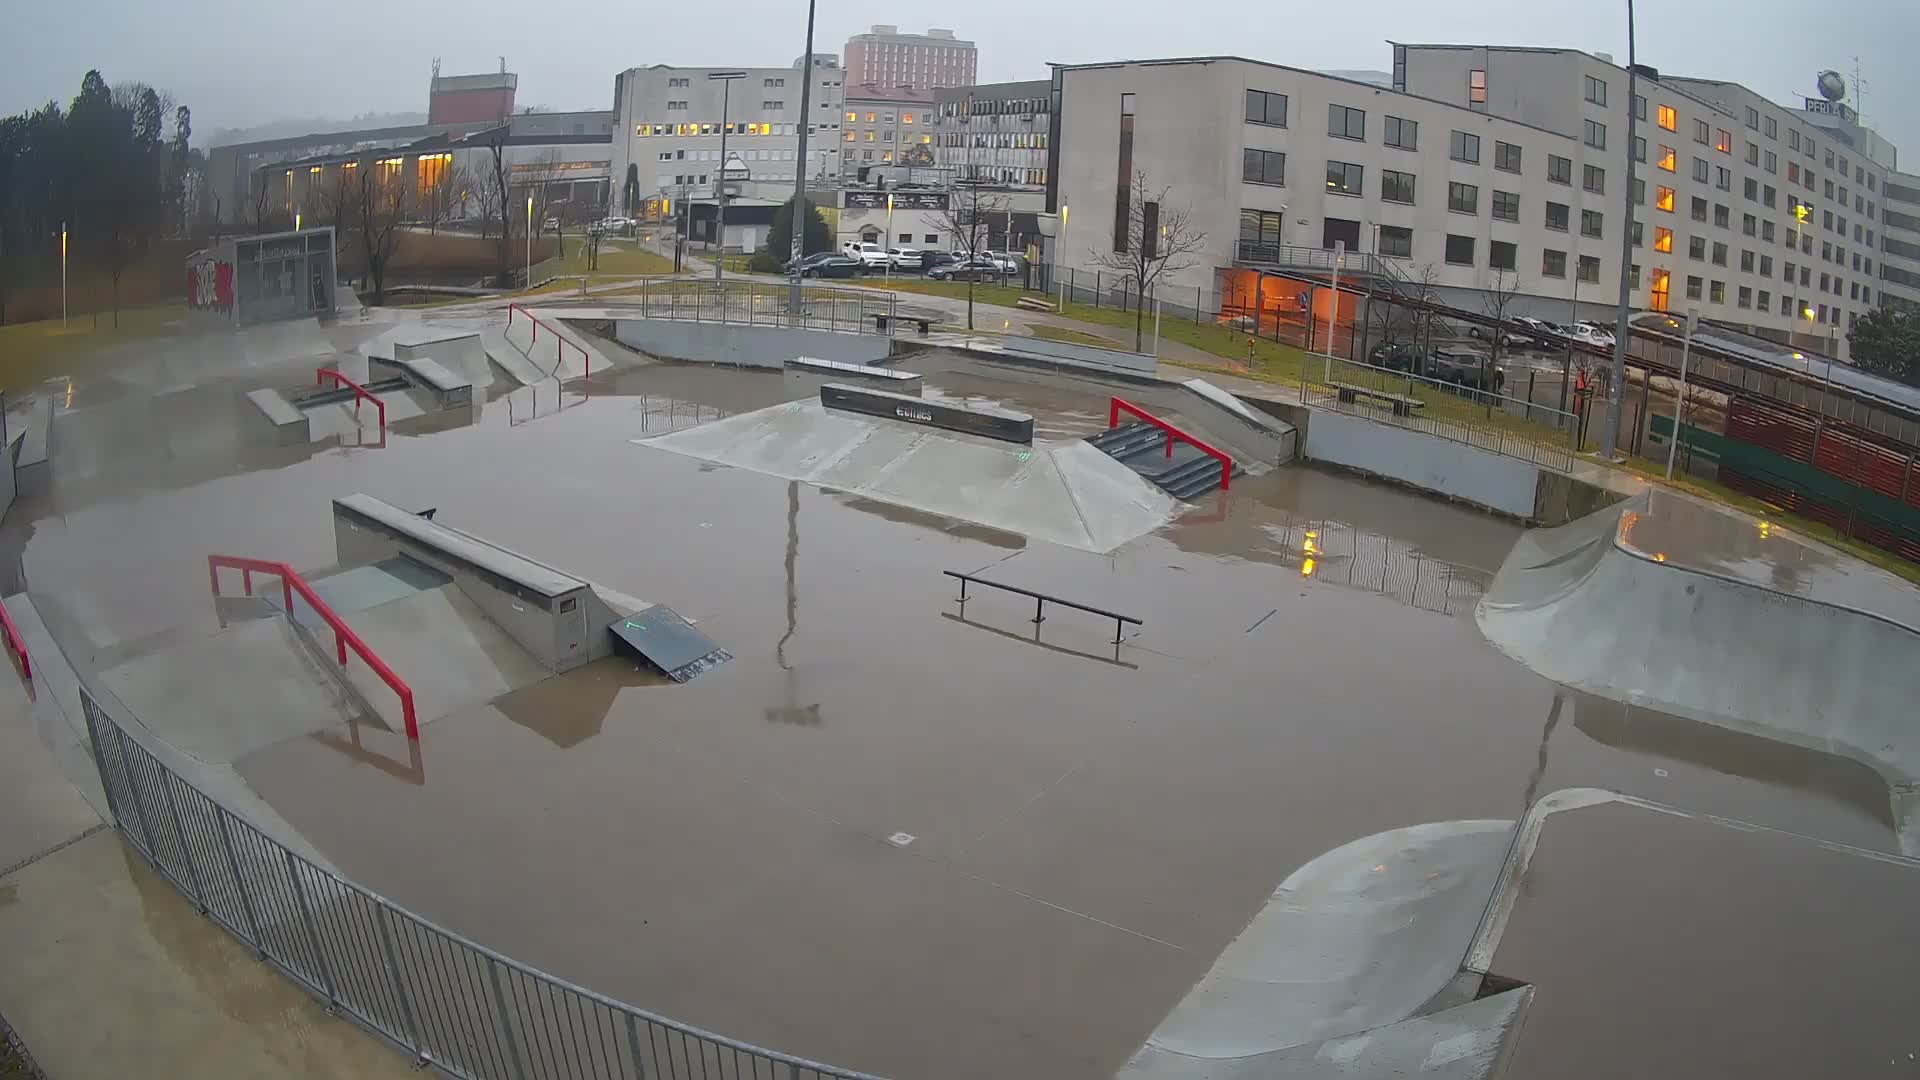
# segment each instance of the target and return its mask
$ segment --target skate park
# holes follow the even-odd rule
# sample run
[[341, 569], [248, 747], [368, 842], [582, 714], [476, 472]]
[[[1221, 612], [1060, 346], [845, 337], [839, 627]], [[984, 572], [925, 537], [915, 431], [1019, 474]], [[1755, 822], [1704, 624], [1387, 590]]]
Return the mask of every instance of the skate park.
[[[3, 526], [20, 571], [7, 607], [32, 661], [36, 724], [70, 778], [123, 827], [185, 892], [221, 857], [182, 802], [190, 788], [294, 856], [313, 896], [336, 878], [592, 999], [542, 997], [517, 967], [492, 1005], [442, 981], [444, 1014], [386, 987], [345, 1011], [454, 1075], [787, 1075], [977, 1076], [1610, 1076], [1657, 1059], [1670, 1075], [1852, 1073], [1907, 1058], [1914, 867], [1914, 589], [1766, 523], [1678, 496], [1595, 491], [1576, 499], [1436, 496], [1328, 464], [1343, 440], [1384, 425], [1307, 408], [1270, 411], [1189, 377], [893, 330], [831, 313], [797, 335], [759, 300], [730, 319], [610, 300], [272, 326], [145, 347], [33, 386], [47, 466], [22, 486]], [[346, 904], [284, 918], [320, 928], [277, 962], [317, 994], [348, 997]], [[571, 1020], [576, 1033], [514, 1034], [508, 1013]], [[1807, 662], [1809, 641], [1845, 641], [1854, 670]], [[164, 840], [171, 810], [187, 813], [186, 844]]]

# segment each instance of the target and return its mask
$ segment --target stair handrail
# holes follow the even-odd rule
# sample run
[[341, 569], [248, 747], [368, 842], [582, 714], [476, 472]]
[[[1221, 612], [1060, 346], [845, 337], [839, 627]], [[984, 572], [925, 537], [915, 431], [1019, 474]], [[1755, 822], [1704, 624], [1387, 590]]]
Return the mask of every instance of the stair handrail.
[[1156, 417], [1139, 407], [1116, 396], [1110, 399], [1109, 429], [1117, 427], [1119, 415], [1123, 411], [1138, 418], [1167, 435], [1166, 456], [1171, 457], [1175, 440], [1183, 441], [1221, 462], [1221, 490], [1229, 489], [1233, 461], [1228, 454]]
[[383, 401], [336, 369], [321, 367], [316, 370], [316, 385], [325, 385], [329, 380], [352, 391], [355, 399], [355, 411], [357, 415], [360, 401], [364, 399], [373, 403], [378, 411], [380, 427], [383, 433], [386, 429], [386, 409]]
[[23, 636], [19, 630], [11, 614], [4, 605], [0, 603], [0, 627], [4, 627], [5, 643], [8, 649], [20, 658], [22, 679], [30, 682], [32, 678], [31, 664]]
[[[563, 349], [569, 345], [581, 354], [583, 366], [583, 377], [590, 377], [590, 355], [584, 347], [563, 337], [554, 326], [549, 325], [545, 327], [556, 342], [556, 374], [563, 359]], [[538, 334], [543, 325], [542, 321], [530, 310], [517, 303], [508, 303], [507, 329], [510, 330], [513, 324], [515, 313], [525, 316], [534, 327], [530, 346], [538, 341]]]
[[220, 596], [218, 569], [224, 567], [242, 570], [244, 594], [253, 595], [252, 574], [257, 572], [279, 576], [283, 585], [285, 609], [290, 623], [293, 617], [293, 593], [297, 591], [334, 631], [339, 662], [344, 668], [349, 647], [395, 692], [401, 702], [406, 732], [409, 739], [417, 741], [419, 736], [413, 693], [410, 688], [331, 608], [298, 573], [285, 563], [211, 553], [208, 558], [210, 584], [215, 597]]

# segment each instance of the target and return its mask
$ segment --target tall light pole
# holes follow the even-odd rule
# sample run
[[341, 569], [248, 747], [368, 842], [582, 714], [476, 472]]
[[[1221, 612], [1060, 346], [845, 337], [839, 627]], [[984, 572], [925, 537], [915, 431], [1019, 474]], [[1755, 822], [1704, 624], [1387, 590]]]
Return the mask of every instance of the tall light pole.
[[[727, 165], [727, 141], [729, 125], [730, 88], [731, 82], [745, 77], [746, 72], [738, 70], [709, 72], [709, 81], [721, 81], [723, 86], [723, 107], [720, 128], [721, 142], [719, 156], [719, 167], [715, 174], [716, 214], [716, 240], [719, 250], [714, 262], [714, 275], [716, 282], [721, 281], [724, 264], [724, 236], [725, 212], [727, 199], [725, 174]], [[811, 74], [810, 63], [807, 73]]]
[[803, 291], [800, 272], [807, 212], [805, 187], [808, 157], [808, 136], [811, 123], [811, 90], [814, 77], [814, 67], [812, 58], [816, 0], [809, 0], [804, 52], [802, 58], [803, 77], [801, 90], [795, 185], [791, 220], [789, 316], [797, 327], [803, 320]]
[[1621, 257], [1615, 339], [1601, 454], [1602, 459], [1611, 460], [1615, 457], [1620, 433], [1625, 360], [1630, 338], [1630, 321], [1632, 240], [1631, 236], [1634, 217], [1633, 185], [1634, 173], [1633, 143], [1637, 135], [1637, 114], [1635, 100], [1637, 93], [1636, 50], [1633, 0], [1627, 0], [1628, 45], [1627, 124], [1623, 155], [1626, 164], [1621, 239]]
[[1069, 212], [1070, 207], [1063, 202], [1060, 213], [1060, 227], [1056, 245], [1057, 249], [1054, 268], [1054, 274], [1058, 281], [1060, 297], [1059, 308], [1064, 313], [1067, 301], [1066, 288], [1066, 276], [1061, 272], [1063, 268], [1062, 263], [1066, 253], [1066, 239], [1068, 234]]
[[68, 325], [68, 297], [67, 274], [68, 252], [68, 232], [67, 223], [63, 220], [61, 231], [61, 285], [63, 330]]
[[[887, 195], [887, 237], [889, 241], [893, 235], [894, 194], [890, 190]], [[886, 284], [890, 286], [891, 268], [894, 260], [890, 257], [887, 262], [884, 275]]]
[[534, 197], [530, 188], [527, 198], [526, 249], [526, 282], [524, 287], [530, 289], [533, 284], [531, 276], [531, 244], [533, 233], [533, 221]]
[[1675, 460], [1675, 451], [1681, 438], [1683, 416], [1682, 409], [1687, 396], [1687, 372], [1691, 341], [1698, 319], [1698, 309], [1691, 307], [1686, 312], [1678, 392], [1676, 396], [1673, 430], [1671, 434], [1666, 465], [1666, 478], [1671, 481]]

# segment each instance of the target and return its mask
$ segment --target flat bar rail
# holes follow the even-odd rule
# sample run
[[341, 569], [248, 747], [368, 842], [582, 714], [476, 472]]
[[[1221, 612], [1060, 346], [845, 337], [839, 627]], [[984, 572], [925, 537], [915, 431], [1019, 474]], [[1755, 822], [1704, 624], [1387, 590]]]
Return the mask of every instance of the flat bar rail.
[[591, 377], [590, 357], [585, 348], [561, 335], [554, 327], [545, 324], [528, 309], [517, 303], [509, 303], [508, 308], [507, 328], [511, 330], [516, 314], [523, 316], [532, 324], [532, 334], [531, 343], [537, 344], [539, 331], [544, 325], [550, 336], [556, 340], [556, 372], [564, 357], [563, 349], [569, 346], [580, 353], [583, 365], [583, 377]]
[[1224, 452], [1152, 415], [1140, 407], [1117, 397], [1111, 397], [1110, 403], [1109, 429], [1118, 426], [1119, 415], [1123, 412], [1136, 417], [1167, 434], [1166, 454], [1170, 458], [1175, 440], [1186, 442], [1221, 462], [1221, 490], [1229, 489], [1233, 463], [1231, 457]]
[[967, 598], [966, 590], [969, 583], [981, 585], [1029, 597], [1036, 601], [1035, 615], [1031, 622], [1038, 624], [1044, 621], [1044, 605], [1048, 602], [1116, 620], [1116, 634], [1113, 644], [1121, 644], [1124, 624], [1130, 624], [1143, 627], [1145, 623], [1140, 619], [1013, 585], [987, 580], [976, 575], [952, 570], [946, 570], [942, 573], [961, 582], [959, 601], [963, 604]]
[[220, 595], [218, 570], [222, 567], [241, 570], [245, 595], [253, 595], [252, 574], [263, 573], [278, 576], [282, 581], [285, 605], [289, 619], [293, 616], [293, 593], [298, 592], [334, 631], [339, 664], [345, 667], [349, 648], [359, 656], [396, 694], [401, 702], [408, 739], [417, 741], [419, 737], [413, 693], [410, 688], [320, 597], [303, 578], [285, 563], [216, 554], [208, 556], [210, 586], [215, 597]]
[[353, 391], [355, 399], [355, 408], [356, 414], [361, 400], [370, 401], [378, 411], [379, 421], [382, 432], [386, 431], [386, 411], [384, 402], [363, 387], [335, 369], [322, 367], [316, 370], [316, 384], [325, 386], [329, 381]]

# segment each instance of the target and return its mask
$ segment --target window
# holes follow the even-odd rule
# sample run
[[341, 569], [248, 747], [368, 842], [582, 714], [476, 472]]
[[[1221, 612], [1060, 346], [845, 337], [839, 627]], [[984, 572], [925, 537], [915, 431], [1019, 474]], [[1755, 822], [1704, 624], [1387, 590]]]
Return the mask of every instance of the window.
[[1469, 163], [1478, 164], [1480, 160], [1480, 140], [1478, 136], [1456, 130], [1450, 133], [1450, 157], [1454, 160]]
[[1598, 194], [1605, 194], [1605, 170], [1599, 166], [1585, 165], [1583, 169], [1583, 190]]
[[1646, 188], [1644, 180], [1636, 177], [1631, 180], [1630, 186], [1631, 202], [1636, 205], [1646, 205]]
[[1492, 215], [1494, 219], [1515, 222], [1519, 221], [1519, 194], [1495, 190], [1492, 195]]
[[1607, 104], [1607, 85], [1604, 80], [1588, 75], [1585, 79], [1585, 100], [1590, 103], [1603, 106]]
[[1632, 97], [1633, 109], [1636, 119], [1644, 122], [1647, 118], [1647, 102], [1645, 97], [1635, 93]]
[[1328, 134], [1335, 137], [1357, 140], [1365, 140], [1365, 111], [1336, 104], [1329, 104]]
[[1494, 167], [1498, 170], [1514, 173], [1522, 172], [1522, 149], [1519, 145], [1496, 140]]
[[1445, 242], [1444, 257], [1447, 264], [1472, 266], [1474, 262], [1475, 237], [1447, 234]]
[[1647, 142], [1645, 138], [1640, 136], [1635, 136], [1632, 143], [1633, 159], [1637, 162], [1645, 163], [1647, 159]]
[[1566, 274], [1566, 252], [1546, 248], [1542, 253], [1542, 276], [1556, 278], [1564, 278]]
[[1716, 166], [1714, 184], [1717, 189], [1723, 191], [1731, 191], [1732, 172], [1724, 167]]
[[1782, 280], [1791, 283], [1795, 280], [1796, 276], [1794, 263], [1788, 261], [1783, 264]]
[[1717, 151], [1724, 154], [1730, 154], [1732, 149], [1732, 134], [1724, 129], [1716, 129], [1714, 146]]
[[1603, 234], [1603, 223], [1604, 215], [1601, 211], [1582, 210], [1581, 219], [1581, 234], [1586, 237], [1593, 238], [1600, 238]]
[[1401, 203], [1410, 205], [1415, 203], [1416, 177], [1414, 173], [1389, 170], [1382, 170], [1381, 197], [1382, 201]]
[[1686, 281], [1686, 297], [1691, 300], [1701, 300], [1704, 290], [1704, 281], [1702, 277], [1689, 275]]
[[1245, 122], [1280, 127], [1287, 127], [1288, 95], [1248, 89], [1245, 98]]
[[1671, 253], [1673, 249], [1673, 233], [1670, 228], [1656, 226], [1654, 230], [1655, 236], [1653, 248], [1656, 252]]
[[1598, 149], [1604, 149], [1606, 145], [1606, 128], [1604, 124], [1593, 120], [1585, 120], [1583, 126], [1583, 140], [1586, 145]]
[[1691, 198], [1690, 213], [1692, 220], [1703, 222], [1708, 221], [1708, 203], [1706, 199], [1699, 197]]
[[1670, 274], [1668, 270], [1656, 268], [1651, 272], [1650, 285], [1649, 309], [1659, 312], [1666, 312], [1669, 307]]
[[[1656, 122], [1660, 128], [1671, 132], [1677, 130], [1677, 113], [1673, 107], [1666, 105], [1658, 105], [1656, 115]], [[1656, 277], [1662, 272], [1656, 271]]]
[[1791, 315], [1796, 314], [1793, 307], [1792, 300], [1787, 294], [1780, 297], [1780, 314], [1785, 315]]
[[1789, 134], [1789, 146], [1791, 150], [1798, 151], [1801, 146], [1801, 137], [1798, 129], [1790, 129]]
[[1278, 212], [1251, 210], [1243, 210], [1240, 215], [1239, 241], [1244, 244], [1277, 245], [1280, 241], [1284, 215]]
[[1778, 163], [1777, 154], [1772, 151], [1766, 151], [1764, 155], [1764, 163], [1763, 167], [1768, 174], [1777, 174], [1778, 168]]
[[[1835, 170], [1835, 155], [1833, 150], [1830, 149], [1824, 153], [1824, 165], [1827, 170]], [[1843, 174], [1846, 172], [1846, 166], [1843, 158], [1838, 170]]]
[[923, 234], [923, 243], [928, 244], [937, 244], [940, 238], [938, 234], [933, 233]]
[[1714, 280], [1709, 283], [1709, 302], [1722, 305], [1725, 301], [1725, 285], [1723, 281]]
[[1757, 236], [1758, 222], [1756, 216], [1751, 214], [1744, 214], [1742, 218], [1742, 233], [1746, 236]]
[[1689, 239], [1688, 258], [1697, 261], [1704, 261], [1706, 257], [1706, 238], [1696, 236]]
[[1724, 242], [1714, 242], [1712, 246], [1711, 261], [1714, 265], [1726, 267], [1728, 260], [1728, 245]]
[[1670, 213], [1674, 211], [1675, 199], [1674, 189], [1670, 187], [1656, 186], [1654, 204], [1656, 209]]
[[1667, 172], [1672, 173], [1676, 171], [1677, 159], [1677, 151], [1671, 146], [1661, 145], [1658, 149], [1658, 154], [1655, 163], [1658, 168]]
[[1759, 258], [1759, 275], [1766, 278], [1771, 278], [1773, 267], [1773, 260], [1772, 256], [1762, 254]]
[[1597, 283], [1600, 279], [1600, 259], [1596, 256], [1582, 255], [1578, 257], [1577, 268], [1577, 277], [1579, 281], [1589, 283]]
[[1384, 142], [1386, 146], [1412, 151], [1418, 149], [1418, 124], [1414, 121], [1386, 115], [1385, 120]]
[[1567, 205], [1549, 201], [1545, 205], [1545, 227], [1551, 230], [1563, 232], [1567, 231], [1569, 226], [1569, 209]]
[[1489, 263], [1490, 269], [1513, 271], [1517, 270], [1517, 245], [1510, 242], [1490, 241]]
[[1570, 185], [1572, 162], [1570, 158], [1554, 155], [1548, 155], [1548, 179], [1552, 182]]
[[1392, 226], [1381, 226], [1379, 232], [1379, 255], [1407, 258], [1412, 257], [1412, 231], [1410, 227]]
[[1759, 113], [1757, 109], [1750, 106], [1744, 109], [1745, 126], [1751, 130], [1758, 130], [1759, 126]]
[[1743, 249], [1741, 253], [1740, 268], [1743, 273], [1752, 273], [1755, 271], [1756, 259], [1756, 255], [1753, 251]]
[[1714, 204], [1713, 210], [1715, 227], [1728, 228], [1730, 223], [1730, 208], [1721, 204]]
[[1760, 151], [1757, 144], [1749, 143], [1746, 146], [1746, 151], [1745, 160], [1748, 165], [1758, 165], [1760, 161]]
[[1282, 152], [1261, 150], [1249, 148], [1243, 152], [1243, 182], [1281, 186], [1285, 184], [1285, 167], [1286, 155]]
[[[1474, 69], [1469, 72], [1468, 98], [1470, 103], [1477, 104], [1485, 104], [1487, 100], [1487, 78], [1485, 69]], [[1471, 263], [1470, 257], [1467, 262]]]
[[1771, 311], [1771, 306], [1772, 296], [1770, 290], [1761, 290], [1757, 293], [1756, 306], [1760, 311]]
[[1757, 179], [1749, 177], [1743, 179], [1743, 197], [1750, 201], [1759, 201], [1759, 185]]
[[1694, 157], [1692, 161], [1691, 175], [1694, 182], [1705, 183], [1709, 181], [1710, 175], [1709, 163], [1704, 159]]
[[1631, 245], [1634, 247], [1641, 247], [1644, 243], [1644, 227], [1642, 222], [1637, 221], [1633, 221], [1629, 224], [1631, 236]]
[[1764, 207], [1772, 208], [1776, 206], [1777, 198], [1777, 189], [1770, 185], [1763, 186], [1762, 200], [1761, 200]]
[[1766, 117], [1764, 120], [1764, 132], [1767, 138], [1772, 139], [1777, 139], [1778, 135], [1778, 124], [1776, 119], [1772, 117]]
[[1450, 212], [1473, 214], [1477, 214], [1478, 186], [1454, 182], [1449, 184], [1448, 208]]
[[1326, 185], [1328, 192], [1346, 195], [1359, 196], [1363, 194], [1363, 169], [1361, 165], [1329, 160], [1327, 164]]
[[1635, 289], [1640, 288], [1642, 268], [1639, 264], [1630, 264], [1629, 271], [1630, 286]]
[[1696, 119], [1693, 126], [1693, 139], [1696, 143], [1705, 145], [1710, 142], [1712, 130], [1707, 121]]

